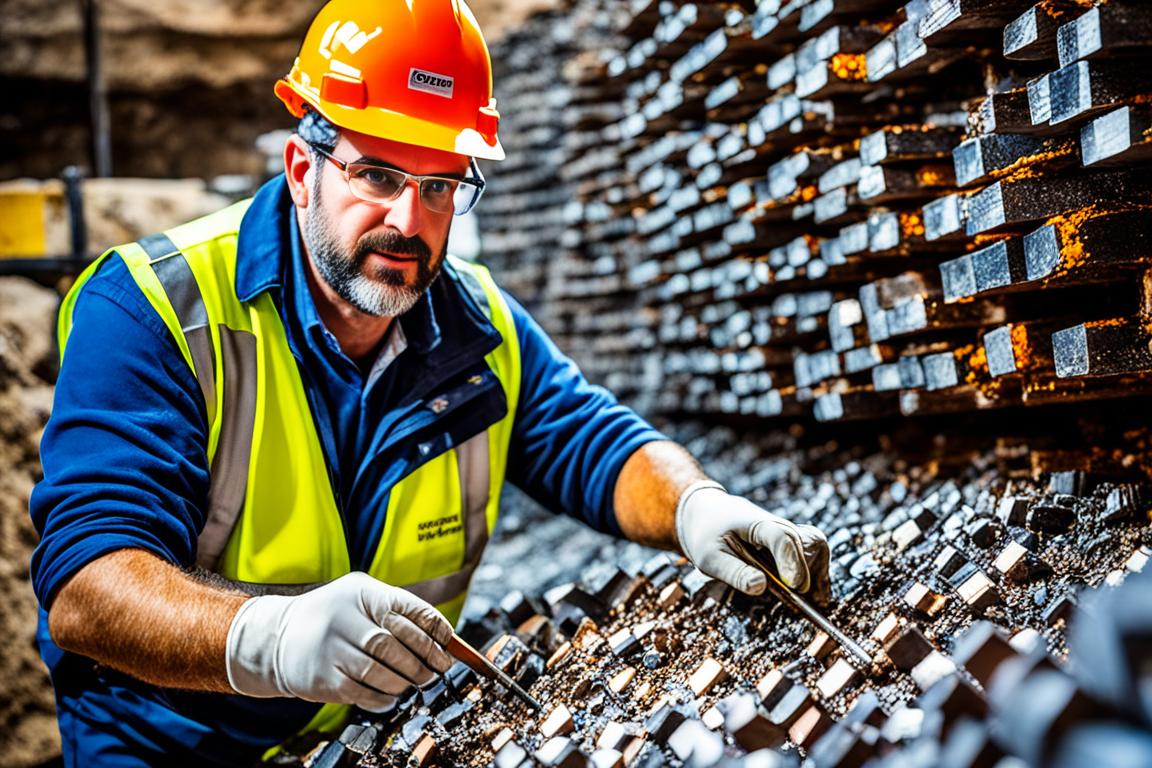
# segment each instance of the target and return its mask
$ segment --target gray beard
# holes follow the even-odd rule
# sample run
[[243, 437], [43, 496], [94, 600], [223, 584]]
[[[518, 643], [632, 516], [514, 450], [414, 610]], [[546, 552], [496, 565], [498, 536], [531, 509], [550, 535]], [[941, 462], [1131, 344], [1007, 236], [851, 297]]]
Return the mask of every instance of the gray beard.
[[[398, 317], [410, 310], [439, 275], [446, 251], [446, 245], [434, 262], [424, 242], [405, 244], [404, 238], [362, 237], [351, 254], [342, 247], [321, 203], [317, 184], [313, 191], [313, 204], [307, 208], [304, 219], [303, 237], [320, 276], [341, 298], [363, 313], [379, 317]], [[369, 274], [364, 271], [367, 257], [372, 250], [386, 250], [405, 255], [417, 255], [417, 273], [413, 284], [407, 284], [405, 271], [381, 266], [374, 267]]]

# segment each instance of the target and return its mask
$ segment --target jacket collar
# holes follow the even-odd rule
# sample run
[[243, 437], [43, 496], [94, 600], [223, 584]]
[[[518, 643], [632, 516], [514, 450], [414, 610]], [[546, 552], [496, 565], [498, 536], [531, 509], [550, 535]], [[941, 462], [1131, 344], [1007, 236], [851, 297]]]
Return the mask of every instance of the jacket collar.
[[243, 302], [251, 301], [256, 295], [273, 288], [280, 288], [286, 258], [291, 252], [292, 228], [288, 225], [293, 209], [285, 176], [279, 175], [263, 185], [255, 195], [241, 222], [237, 247], [236, 285], [237, 297]]
[[[450, 265], [445, 265], [439, 277], [411, 310], [400, 318], [410, 349], [429, 358], [428, 365], [446, 364], [461, 355], [487, 354], [499, 344], [502, 337], [477, 306]], [[250, 301], [262, 292], [282, 288], [284, 279], [292, 279], [290, 266], [298, 231], [294, 219], [294, 209], [285, 176], [281, 174], [264, 184], [255, 195], [241, 222], [237, 246], [236, 291], [240, 301]], [[275, 297], [279, 305], [282, 289]]]

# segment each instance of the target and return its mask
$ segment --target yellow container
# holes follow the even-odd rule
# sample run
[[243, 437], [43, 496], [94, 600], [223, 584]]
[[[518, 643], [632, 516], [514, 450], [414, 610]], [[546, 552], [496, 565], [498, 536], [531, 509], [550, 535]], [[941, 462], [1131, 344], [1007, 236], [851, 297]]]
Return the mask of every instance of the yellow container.
[[50, 221], [58, 216], [63, 206], [63, 195], [59, 184], [50, 182], [17, 181], [0, 184], [0, 258], [38, 258], [59, 254], [50, 252], [58, 237], [51, 237], [49, 233]]

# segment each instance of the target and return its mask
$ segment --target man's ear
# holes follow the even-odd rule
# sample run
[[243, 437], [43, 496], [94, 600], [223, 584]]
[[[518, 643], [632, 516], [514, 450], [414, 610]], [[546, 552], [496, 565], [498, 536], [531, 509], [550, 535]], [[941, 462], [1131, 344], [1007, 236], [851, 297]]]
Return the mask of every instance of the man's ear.
[[284, 160], [285, 172], [291, 196], [295, 205], [299, 208], [307, 208], [309, 204], [312, 178], [309, 174], [310, 171], [314, 173], [312, 155], [306, 142], [297, 134], [293, 134], [285, 141], [284, 152]]

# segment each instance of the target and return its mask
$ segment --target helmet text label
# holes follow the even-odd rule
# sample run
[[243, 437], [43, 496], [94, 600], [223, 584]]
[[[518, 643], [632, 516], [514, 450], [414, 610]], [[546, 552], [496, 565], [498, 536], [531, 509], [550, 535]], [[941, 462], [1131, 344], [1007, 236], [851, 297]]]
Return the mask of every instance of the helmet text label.
[[428, 93], [447, 98], [452, 98], [454, 89], [454, 77], [447, 76], [416, 68], [410, 68], [408, 88], [414, 90]]

